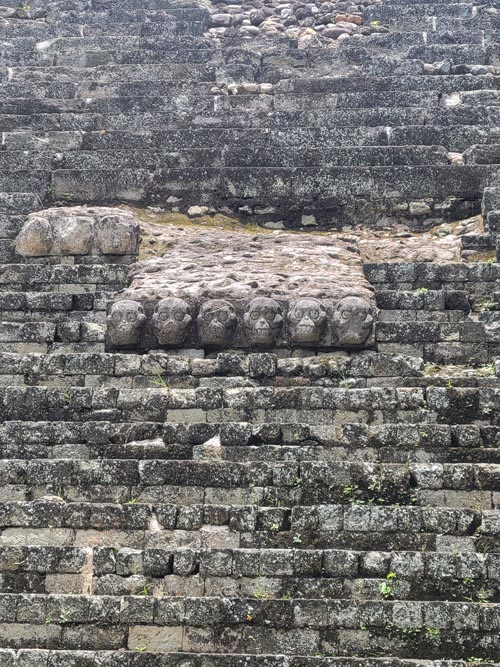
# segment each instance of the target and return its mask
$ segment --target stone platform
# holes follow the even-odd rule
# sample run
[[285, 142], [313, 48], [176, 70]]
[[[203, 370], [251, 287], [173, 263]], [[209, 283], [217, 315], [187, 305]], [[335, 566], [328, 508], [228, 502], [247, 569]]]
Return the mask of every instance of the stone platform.
[[156, 347], [259, 348], [303, 347], [334, 348], [360, 348], [373, 345], [373, 327], [376, 311], [373, 289], [365, 278], [356, 245], [327, 235], [306, 235], [278, 233], [258, 234], [194, 227], [171, 228], [161, 234], [161, 243], [169, 249], [162, 258], [145, 260], [131, 267], [129, 287], [110, 308], [108, 341], [111, 347], [120, 340], [120, 328], [112, 326], [114, 320], [124, 308], [130, 309], [133, 302], [140, 303], [147, 317], [145, 331], [134, 340], [142, 350]]

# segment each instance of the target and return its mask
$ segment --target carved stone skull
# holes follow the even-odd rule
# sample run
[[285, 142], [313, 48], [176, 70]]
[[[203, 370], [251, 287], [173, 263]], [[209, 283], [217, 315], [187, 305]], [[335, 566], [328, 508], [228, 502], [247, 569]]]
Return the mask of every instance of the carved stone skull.
[[291, 336], [293, 343], [304, 344], [309, 344], [318, 342], [323, 334], [327, 323], [327, 317], [325, 309], [321, 302], [317, 299], [313, 298], [300, 298], [292, 302], [288, 315]]
[[179, 345], [185, 340], [188, 328], [192, 320], [188, 303], [182, 299], [174, 297], [168, 297], [159, 301], [156, 307], [152, 318], [153, 332], [159, 343], [166, 346], [174, 346]]
[[53, 241], [54, 243], [52, 228], [48, 221], [40, 217], [35, 217], [27, 221], [16, 238], [16, 252], [23, 256], [43, 256], [50, 255], [53, 249]]
[[228, 346], [236, 328], [237, 322], [237, 318], [233, 306], [228, 302], [224, 300], [209, 300], [202, 305], [197, 319], [199, 336], [203, 344], [211, 346]]
[[90, 218], [82, 216], [68, 216], [56, 222], [54, 233], [55, 243], [61, 253], [65, 254], [80, 255], [85, 255], [91, 252], [93, 240], [93, 226]]
[[371, 332], [374, 320], [373, 308], [369, 301], [355, 296], [349, 296], [342, 299], [338, 304], [333, 315], [334, 330], [340, 344], [350, 346], [363, 344], [366, 340]]
[[246, 333], [250, 342], [255, 345], [270, 345], [274, 344], [281, 331], [283, 323], [283, 319], [280, 306], [278, 302], [271, 298], [265, 297], [255, 297], [249, 304], [248, 309], [244, 316], [244, 321]]
[[132, 300], [121, 300], [112, 304], [107, 317], [107, 325], [108, 339], [111, 344], [118, 347], [133, 346], [139, 344], [146, 319], [143, 308], [140, 303]]
[[122, 219], [116, 215], [107, 215], [96, 222], [96, 233], [98, 249], [103, 254], [113, 254], [117, 255], [136, 254], [138, 245], [138, 225], [134, 224]]

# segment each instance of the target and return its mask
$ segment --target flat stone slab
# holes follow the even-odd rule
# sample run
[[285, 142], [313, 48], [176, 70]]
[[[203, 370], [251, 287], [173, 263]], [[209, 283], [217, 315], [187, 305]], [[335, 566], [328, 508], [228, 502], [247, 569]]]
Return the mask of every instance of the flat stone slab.
[[131, 285], [108, 310], [108, 345], [110, 349], [124, 347], [147, 349], [178, 347], [198, 347], [211, 349], [258, 348], [360, 348], [371, 346], [376, 309], [371, 286], [364, 277], [359, 252], [350, 239], [334, 238], [331, 234], [249, 233], [193, 226], [162, 229], [162, 244], [169, 249], [161, 257], [142, 261], [131, 266]]

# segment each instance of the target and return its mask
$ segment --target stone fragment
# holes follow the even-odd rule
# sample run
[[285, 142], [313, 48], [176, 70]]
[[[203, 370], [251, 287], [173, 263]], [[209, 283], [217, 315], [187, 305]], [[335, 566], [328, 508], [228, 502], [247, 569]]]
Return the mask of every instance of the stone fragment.
[[200, 217], [208, 213], [209, 210], [208, 207], [202, 206], [192, 206], [188, 209], [187, 213], [189, 217]]
[[213, 14], [211, 17], [211, 21], [212, 25], [221, 27], [222, 26], [230, 26], [232, 22], [232, 15], [224, 13], [220, 13], [218, 14]]

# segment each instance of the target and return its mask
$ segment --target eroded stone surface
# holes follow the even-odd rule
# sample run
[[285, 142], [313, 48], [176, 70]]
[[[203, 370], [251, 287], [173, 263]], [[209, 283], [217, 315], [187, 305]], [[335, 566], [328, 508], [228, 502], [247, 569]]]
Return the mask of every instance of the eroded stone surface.
[[152, 321], [154, 334], [160, 345], [178, 345], [183, 342], [187, 334], [188, 328], [192, 320], [188, 303], [182, 299], [172, 297], [168, 297], [158, 302], [153, 315]]
[[113, 346], [118, 347], [132, 347], [139, 344], [144, 327], [146, 319], [142, 306], [137, 302], [130, 300], [119, 300], [112, 304], [107, 317], [107, 327], [109, 339]]
[[[371, 287], [364, 277], [358, 251], [349, 239], [341, 239], [330, 234], [305, 236], [279, 232], [256, 234], [193, 226], [161, 230], [163, 247], [168, 248], [162, 257], [142, 261], [131, 267], [131, 286], [118, 297], [143, 305], [148, 321], [142, 345], [144, 349], [185, 345], [221, 349], [235, 347], [357, 347], [371, 344], [370, 336], [376, 310]], [[340, 315], [335, 316], [340, 304], [344, 304]]]
[[94, 208], [78, 207], [66, 207], [49, 209], [31, 214], [16, 239], [16, 253], [26, 257], [35, 257], [53, 255], [85, 255], [92, 254], [115, 255], [133, 255], [137, 253], [139, 238], [139, 226], [131, 213], [118, 209], [99, 207]]

